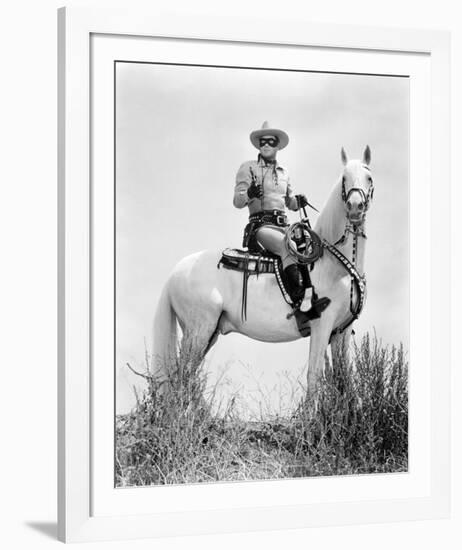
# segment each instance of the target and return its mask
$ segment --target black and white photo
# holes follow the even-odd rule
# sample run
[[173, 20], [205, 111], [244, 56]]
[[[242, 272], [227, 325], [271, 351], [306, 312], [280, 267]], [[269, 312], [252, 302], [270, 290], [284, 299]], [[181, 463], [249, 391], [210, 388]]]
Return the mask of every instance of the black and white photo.
[[409, 319], [409, 78], [395, 76], [170, 64], [116, 62], [115, 67], [115, 278], [116, 486], [266, 479], [407, 471]]

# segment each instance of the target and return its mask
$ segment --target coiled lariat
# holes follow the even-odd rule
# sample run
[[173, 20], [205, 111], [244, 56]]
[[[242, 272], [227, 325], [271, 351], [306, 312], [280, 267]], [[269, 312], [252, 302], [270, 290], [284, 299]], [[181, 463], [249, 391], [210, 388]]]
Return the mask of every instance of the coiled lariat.
[[301, 222], [297, 222], [289, 226], [285, 234], [285, 243], [290, 256], [299, 264], [305, 265], [314, 263], [322, 254], [323, 250], [321, 240], [317, 234], [309, 228], [306, 222], [302, 221]]

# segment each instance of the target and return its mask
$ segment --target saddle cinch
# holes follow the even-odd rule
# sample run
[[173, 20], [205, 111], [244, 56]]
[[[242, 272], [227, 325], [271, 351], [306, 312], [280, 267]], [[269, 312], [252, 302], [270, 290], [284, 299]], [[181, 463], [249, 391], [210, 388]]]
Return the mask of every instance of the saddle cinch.
[[[217, 267], [222, 267], [243, 273], [242, 300], [241, 314], [242, 320], [246, 321], [247, 299], [247, 285], [249, 276], [258, 276], [262, 274], [274, 274], [283, 298], [287, 304], [293, 308], [295, 313], [297, 304], [293, 304], [288, 288], [288, 284], [282, 266], [282, 262], [280, 257], [266, 250], [262, 250], [254, 239], [250, 239], [248, 250], [236, 248], [228, 248], [224, 250]], [[287, 231], [291, 238], [293, 252], [302, 260], [306, 270], [311, 270], [316, 262], [323, 254], [323, 247], [320, 237], [305, 223], [299, 222], [289, 227]], [[301, 336], [308, 336], [310, 331], [304, 330]]]

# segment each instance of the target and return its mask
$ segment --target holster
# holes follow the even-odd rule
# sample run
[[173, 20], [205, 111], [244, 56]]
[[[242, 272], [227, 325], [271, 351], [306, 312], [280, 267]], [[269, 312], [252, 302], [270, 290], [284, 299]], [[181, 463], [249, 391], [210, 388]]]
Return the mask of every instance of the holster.
[[249, 251], [256, 252], [260, 252], [261, 248], [256, 238], [256, 232], [258, 228], [262, 225], [262, 222], [256, 221], [252, 221], [245, 226], [242, 245], [244, 248], [248, 248]]

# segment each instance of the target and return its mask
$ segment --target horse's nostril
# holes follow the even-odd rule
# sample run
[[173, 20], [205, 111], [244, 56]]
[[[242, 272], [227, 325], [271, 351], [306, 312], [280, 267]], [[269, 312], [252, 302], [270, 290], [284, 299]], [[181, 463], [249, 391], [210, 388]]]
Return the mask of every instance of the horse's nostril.
[[364, 208], [363, 202], [362, 204], [361, 202], [358, 206], [359, 211], [360, 210], [363, 210]]
[[348, 210], [351, 210], [352, 206], [351, 202], [349, 201], [347, 201], [346, 205]]

